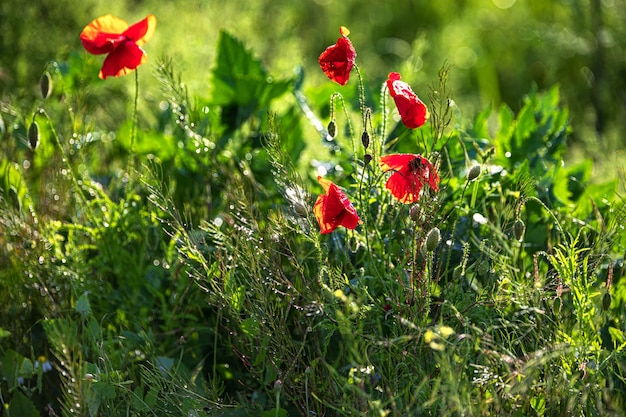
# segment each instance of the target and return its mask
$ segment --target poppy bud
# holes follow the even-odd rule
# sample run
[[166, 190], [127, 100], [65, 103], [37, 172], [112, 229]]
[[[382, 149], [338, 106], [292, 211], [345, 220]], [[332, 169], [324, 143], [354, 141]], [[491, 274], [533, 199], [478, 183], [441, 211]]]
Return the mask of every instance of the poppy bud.
[[2, 138], [5, 136], [6, 132], [6, 127], [3, 119], [0, 113], [0, 138]]
[[471, 167], [467, 174], [467, 180], [470, 181], [474, 180], [475, 179], [480, 175], [481, 169], [480, 165], [475, 165]]
[[426, 243], [425, 245], [428, 252], [431, 252], [435, 250], [440, 241], [441, 237], [440, 230], [436, 227], [435, 227], [429, 231], [426, 237]]
[[327, 129], [329, 136], [330, 136], [334, 138], [336, 134], [336, 124], [334, 120], [331, 120], [328, 125]]
[[420, 208], [418, 204], [414, 204], [416, 205], [411, 206], [409, 213], [410, 218], [414, 221], [418, 221], [420, 217]]
[[513, 227], [514, 231], [514, 235], [516, 240], [521, 241], [523, 237], [525, 230], [525, 226], [524, 222], [520, 219], [517, 219], [515, 222]]
[[43, 99], [47, 99], [50, 95], [52, 91], [52, 79], [49, 73], [47, 71], [42, 74], [42, 75], [40, 79], [40, 88]]
[[604, 311], [606, 311], [610, 309], [612, 298], [611, 294], [608, 292], [604, 294], [602, 300], [602, 307]]
[[370, 154], [365, 154], [364, 157], [364, 164], [367, 165], [371, 162], [372, 158], [372, 155]]
[[370, 136], [368, 132], [366, 131], [365, 130], [362, 134], [361, 139], [363, 145], [366, 150], [369, 146], [370, 142]]
[[38, 125], [36, 121], [33, 121], [29, 127], [28, 133], [28, 137], [29, 143], [32, 149], [35, 150], [38, 145], [40, 137]]

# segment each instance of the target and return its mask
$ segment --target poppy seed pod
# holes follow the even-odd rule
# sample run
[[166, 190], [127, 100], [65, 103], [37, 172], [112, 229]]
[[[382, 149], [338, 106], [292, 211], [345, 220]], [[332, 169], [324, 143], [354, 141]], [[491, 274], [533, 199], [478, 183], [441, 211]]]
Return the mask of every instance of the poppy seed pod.
[[47, 71], [42, 74], [42, 75], [40, 79], [40, 88], [41, 94], [43, 99], [47, 99], [51, 94], [52, 90], [52, 79], [49, 73]]
[[472, 181], [478, 177], [480, 175], [481, 169], [480, 165], [473, 165], [469, 170], [467, 174], [467, 179], [468, 181]]
[[36, 121], [33, 121], [29, 127], [28, 132], [28, 138], [29, 144], [30, 146], [33, 150], [37, 148], [39, 141], [40, 138], [39, 129], [38, 125]]
[[328, 125], [327, 127], [328, 135], [334, 138], [336, 134], [336, 124], [334, 120], [331, 120]]
[[364, 157], [364, 164], [367, 165], [371, 162], [372, 158], [372, 155], [370, 154], [365, 154]]
[[517, 219], [514, 224], [513, 226], [515, 239], [519, 241], [521, 241], [523, 237], [525, 230], [525, 226], [524, 222], [520, 219]]
[[425, 244], [427, 252], [431, 252], [435, 250], [439, 243], [441, 238], [440, 230], [436, 227], [435, 227], [429, 231], [426, 237], [426, 244]]
[[370, 136], [368, 132], [366, 131], [362, 132], [361, 141], [365, 149], [366, 149], [369, 147], [370, 141]]

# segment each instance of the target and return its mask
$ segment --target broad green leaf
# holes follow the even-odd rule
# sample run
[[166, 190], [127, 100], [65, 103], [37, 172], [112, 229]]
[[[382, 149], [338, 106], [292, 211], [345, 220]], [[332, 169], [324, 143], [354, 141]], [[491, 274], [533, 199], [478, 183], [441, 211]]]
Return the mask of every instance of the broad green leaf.
[[265, 411], [260, 415], [263, 417], [274, 417], [278, 416], [279, 417], [286, 417], [288, 414], [286, 410], [281, 408], [277, 409], [279, 410], [274, 409], [266, 411]]
[[90, 304], [88, 299], [87, 294], [82, 294], [78, 299], [76, 302], [75, 309], [83, 318], [88, 314], [90, 313]]
[[27, 185], [17, 164], [9, 162], [6, 158], [0, 164], [0, 187], [3, 191], [5, 201], [12, 204], [16, 209], [21, 210], [26, 207], [32, 206], [32, 201], [29, 195]]
[[[175, 137], [162, 132], [151, 130], [142, 130], [136, 132], [135, 140], [132, 146], [132, 152], [142, 155], [147, 155], [151, 154], [156, 156], [162, 161], [166, 161], [174, 157], [177, 151], [177, 142]], [[131, 145], [132, 123], [130, 122], [122, 126], [117, 133], [117, 140], [126, 150], [130, 151]]]
[[217, 64], [213, 71], [213, 85], [212, 102], [223, 107], [222, 118], [236, 126], [240, 124], [257, 111], [267, 109], [271, 101], [287, 92], [291, 85], [291, 81], [283, 81], [275, 80], [263, 67], [260, 61], [253, 56], [251, 52], [247, 50], [241, 41], [222, 30], [218, 44]]
[[3, 365], [1, 369], [3, 378], [7, 381], [9, 393], [17, 387], [18, 369], [18, 365], [20, 361], [21, 355], [15, 351], [11, 349], [7, 349], [4, 353], [2, 360]]
[[39, 417], [40, 415], [38, 411], [31, 401], [23, 394], [17, 390], [13, 395], [8, 405], [7, 414], [10, 417]]
[[489, 129], [489, 117], [491, 116], [493, 109], [492, 105], [490, 104], [478, 114], [475, 118], [470, 134], [475, 138], [479, 139], [486, 138], [490, 138]]
[[0, 327], [0, 339], [8, 337], [11, 335], [11, 332], [8, 331]]

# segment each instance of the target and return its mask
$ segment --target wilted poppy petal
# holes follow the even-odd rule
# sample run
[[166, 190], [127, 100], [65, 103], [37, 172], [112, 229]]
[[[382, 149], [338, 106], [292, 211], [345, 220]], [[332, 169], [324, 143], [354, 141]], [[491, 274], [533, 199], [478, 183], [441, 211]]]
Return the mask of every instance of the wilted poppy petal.
[[400, 74], [393, 72], [388, 75], [387, 86], [395, 103], [403, 123], [410, 129], [421, 127], [428, 119], [430, 115], [426, 106], [412, 90], [408, 84], [400, 80]]
[[154, 33], [156, 28], [156, 17], [150, 13], [146, 18], [139, 22], [134, 24], [127, 29], [123, 34], [129, 39], [133, 41], [139, 46], [141, 46], [150, 40]]
[[143, 50], [133, 42], [129, 41], [118, 47], [105, 58], [102, 68], [99, 74], [100, 78], [105, 79], [109, 76], [118, 76], [125, 75], [129, 73], [147, 60], [147, 56]]
[[114, 49], [115, 45], [120, 43], [125, 39], [121, 34], [128, 28], [128, 24], [123, 20], [109, 14], [91, 21], [81, 32], [80, 38], [83, 45], [88, 52], [92, 54], [99, 54], [108, 53]]
[[342, 35], [335, 44], [330, 46], [319, 56], [318, 61], [322, 70], [330, 80], [334, 81], [343, 86], [348, 82], [350, 74], [355, 62], [356, 56], [356, 52], [351, 42], [347, 36], [350, 32], [346, 27], [341, 27], [340, 31]]

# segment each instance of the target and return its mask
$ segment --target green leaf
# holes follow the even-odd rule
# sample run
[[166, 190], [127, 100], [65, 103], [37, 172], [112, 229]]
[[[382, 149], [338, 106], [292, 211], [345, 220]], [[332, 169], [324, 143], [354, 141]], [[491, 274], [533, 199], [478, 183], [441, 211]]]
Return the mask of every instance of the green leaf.
[[90, 308], [90, 304], [88, 299], [87, 294], [82, 294], [78, 299], [75, 306], [75, 311], [79, 313], [83, 318], [89, 314], [91, 310]]
[[244, 333], [249, 336], [254, 337], [258, 336], [260, 327], [258, 322], [259, 321], [252, 317], [247, 317], [249, 318], [244, 319], [241, 324], [241, 328]]
[[265, 411], [260, 415], [263, 417], [274, 417], [278, 416], [281, 417], [285, 417], [288, 415], [286, 410], [281, 408], [277, 409], [279, 410], [274, 409], [266, 411]]
[[253, 56], [251, 52], [247, 50], [241, 41], [222, 30], [218, 44], [217, 64], [213, 71], [213, 90], [212, 99], [213, 103], [224, 107], [222, 118], [232, 118], [235, 126], [240, 124], [257, 111], [267, 109], [272, 100], [282, 95], [289, 90], [292, 81], [277, 81], [263, 67], [260, 61]]
[[[174, 136], [153, 130], [142, 130], [136, 132], [135, 140], [132, 147], [132, 151], [137, 154], [143, 155], [147, 155], [151, 154], [156, 156], [162, 161], [167, 161], [174, 157], [177, 151], [177, 141]], [[117, 133], [118, 142], [126, 149], [130, 151], [130, 146], [132, 131], [132, 122], [128, 122], [121, 127]]]
[[7, 415], [10, 417], [39, 417], [40, 415], [38, 411], [31, 401], [23, 394], [18, 391], [14, 393], [8, 406]]
[[28, 192], [28, 188], [20, 170], [18, 164], [12, 163], [5, 159], [0, 164], [0, 187], [4, 194], [4, 198], [7, 202], [12, 204], [16, 209], [21, 210], [25, 207], [29, 207], [33, 204]]
[[6, 380], [8, 387], [9, 393], [17, 387], [18, 368], [18, 364], [20, 361], [21, 355], [15, 351], [11, 349], [7, 349], [4, 354], [2, 361], [3, 365], [0, 369], [2, 371], [2, 375]]

